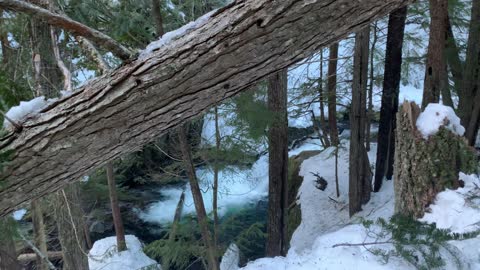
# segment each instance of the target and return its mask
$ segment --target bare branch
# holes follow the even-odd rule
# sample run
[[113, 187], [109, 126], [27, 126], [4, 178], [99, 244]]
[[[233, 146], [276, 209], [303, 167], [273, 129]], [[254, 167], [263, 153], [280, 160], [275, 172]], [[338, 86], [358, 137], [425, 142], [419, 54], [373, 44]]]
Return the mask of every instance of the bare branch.
[[11, 10], [24, 13], [41, 18], [51, 25], [57, 27], [62, 28], [71, 32], [74, 34], [87, 38], [98, 46], [110, 51], [122, 60], [126, 60], [132, 57], [133, 53], [122, 45], [110, 37], [98, 31], [71, 19], [64, 15], [54, 13], [48, 10], [24, 1], [14, 0], [0, 0], [0, 7], [7, 10]]

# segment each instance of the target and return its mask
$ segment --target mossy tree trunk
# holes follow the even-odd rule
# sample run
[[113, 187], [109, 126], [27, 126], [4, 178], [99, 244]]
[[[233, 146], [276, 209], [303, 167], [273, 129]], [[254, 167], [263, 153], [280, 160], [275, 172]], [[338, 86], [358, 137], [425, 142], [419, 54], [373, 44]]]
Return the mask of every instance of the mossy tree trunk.
[[457, 135], [442, 127], [438, 133], [425, 140], [416, 128], [416, 121], [420, 113], [420, 108], [414, 103], [404, 102], [399, 111], [397, 117], [396, 143], [394, 176], [395, 194], [395, 212], [416, 217], [422, 217], [427, 206], [432, 203], [437, 193], [447, 188], [456, 188], [461, 186], [458, 176], [459, 172], [472, 173], [476, 170], [477, 163], [474, 150], [468, 144], [465, 138]]

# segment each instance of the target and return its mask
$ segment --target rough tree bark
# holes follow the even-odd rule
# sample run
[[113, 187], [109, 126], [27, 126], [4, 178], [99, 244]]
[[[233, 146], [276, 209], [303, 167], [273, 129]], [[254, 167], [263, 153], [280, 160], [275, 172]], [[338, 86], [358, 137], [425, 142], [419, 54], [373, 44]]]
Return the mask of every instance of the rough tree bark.
[[193, 199], [196, 211], [197, 217], [203, 240], [206, 248], [207, 258], [210, 270], [218, 270], [219, 268], [215, 247], [213, 242], [211, 236], [208, 226], [208, 221], [204, 203], [203, 199], [196, 174], [193, 162], [191, 155], [190, 145], [189, 145], [186, 133], [187, 133], [184, 126], [177, 127], [179, 142], [182, 154], [190, 184]]
[[423, 216], [425, 209], [434, 199], [437, 193], [447, 188], [456, 188], [461, 185], [458, 179], [459, 172], [472, 173], [476, 171], [477, 163], [474, 149], [468, 146], [466, 139], [457, 135], [442, 127], [437, 134], [424, 139], [416, 128], [416, 121], [420, 113], [420, 108], [414, 103], [404, 102], [397, 115], [395, 165], [395, 211], [404, 215], [409, 215], [417, 218]]
[[108, 162], [106, 167], [108, 187], [109, 189], [109, 195], [111, 204], [113, 220], [115, 231], [117, 242], [117, 252], [125, 251], [127, 248], [125, 238], [125, 234], [120, 209], [118, 202], [118, 197], [117, 197], [115, 180], [113, 164], [112, 162]]
[[268, 130], [269, 152], [269, 183], [268, 206], [267, 232], [266, 251], [266, 256], [270, 257], [279, 256], [285, 256], [288, 249], [287, 230], [288, 190], [288, 130], [287, 107], [287, 87], [288, 77], [287, 68], [268, 78], [268, 109], [273, 115], [273, 120]]
[[13, 211], [14, 206], [33, 198], [37, 198], [62, 187], [67, 182], [79, 179], [90, 171], [123, 154], [137, 150], [143, 145], [181, 123], [194, 118], [217, 103], [246, 89], [253, 84], [281, 69], [333, 43], [348, 33], [357, 31], [374, 20], [412, 1], [408, 0], [394, 0], [386, 1], [374, 0], [362, 2], [346, 0], [279, 1], [259, 0], [246, 0], [233, 3], [218, 11], [202, 26], [162, 47], [151, 54], [131, 62], [110, 73], [93, 80], [70, 96], [62, 99], [43, 110], [41, 114], [22, 123], [23, 131], [10, 134], [0, 139], [0, 151], [11, 150], [13, 154], [11, 160], [0, 174], [0, 179], [5, 182], [0, 192], [0, 215]]
[[370, 168], [370, 164], [365, 146], [366, 107], [368, 74], [368, 67], [370, 30], [368, 26], [356, 34], [355, 40], [354, 67], [350, 124], [351, 131], [350, 142], [349, 171], [349, 212], [350, 216], [361, 210], [361, 206], [370, 200], [372, 174]]
[[380, 115], [376, 161], [374, 185], [374, 191], [377, 192], [380, 190], [384, 178], [391, 179], [388, 174], [389, 168], [393, 168], [394, 158], [394, 133], [396, 122], [396, 114], [398, 110], [398, 102], [401, 76], [402, 52], [404, 33], [407, 12], [407, 8], [403, 7], [391, 13], [389, 17], [386, 50], [384, 76]]
[[422, 108], [424, 108], [430, 103], [439, 103], [440, 95], [447, 86], [444, 79], [447, 76], [445, 66], [445, 52], [444, 54], [447, 39], [446, 30], [448, 18], [448, 0], [429, 0], [430, 4], [430, 12], [431, 18], [429, 40], [425, 75], [424, 88], [422, 103]]

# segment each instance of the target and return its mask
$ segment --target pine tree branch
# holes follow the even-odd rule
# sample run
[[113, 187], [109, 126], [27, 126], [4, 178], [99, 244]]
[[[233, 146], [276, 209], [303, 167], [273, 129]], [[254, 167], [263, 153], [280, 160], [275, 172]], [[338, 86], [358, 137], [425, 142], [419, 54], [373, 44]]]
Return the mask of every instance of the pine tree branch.
[[55, 13], [48, 10], [24, 1], [14, 0], [0, 0], [0, 8], [25, 13], [43, 19], [49, 24], [56, 27], [62, 28], [75, 34], [84, 37], [88, 39], [96, 45], [110, 51], [122, 60], [127, 60], [132, 57], [133, 53], [112, 38], [101, 32], [71, 19], [66, 16]]

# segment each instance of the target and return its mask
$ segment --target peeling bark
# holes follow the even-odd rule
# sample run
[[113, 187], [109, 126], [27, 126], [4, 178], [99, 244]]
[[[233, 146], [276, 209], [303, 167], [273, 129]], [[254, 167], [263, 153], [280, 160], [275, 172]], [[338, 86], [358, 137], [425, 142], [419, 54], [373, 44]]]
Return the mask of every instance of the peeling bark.
[[23, 131], [9, 134], [0, 140], [0, 151], [13, 150], [12, 158], [1, 173], [0, 178], [4, 185], [0, 192], [0, 215], [13, 211], [14, 206], [33, 198], [37, 198], [60, 188], [68, 182], [80, 178], [96, 168], [126, 153], [135, 151], [173, 127], [192, 119], [224, 99], [231, 97], [272, 74], [335, 42], [349, 33], [357, 31], [374, 20], [412, 1], [408, 0], [372, 1], [333, 0], [287, 1], [247, 0], [236, 2], [216, 12], [203, 26], [175, 40], [142, 59], [135, 60], [110, 73], [93, 80], [69, 97], [63, 98], [46, 108], [39, 116], [28, 119], [23, 125]]

